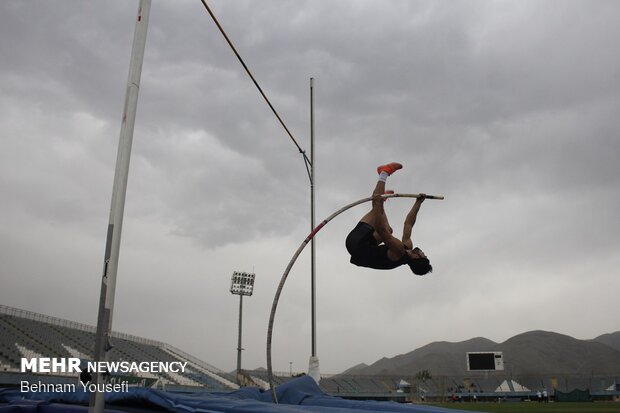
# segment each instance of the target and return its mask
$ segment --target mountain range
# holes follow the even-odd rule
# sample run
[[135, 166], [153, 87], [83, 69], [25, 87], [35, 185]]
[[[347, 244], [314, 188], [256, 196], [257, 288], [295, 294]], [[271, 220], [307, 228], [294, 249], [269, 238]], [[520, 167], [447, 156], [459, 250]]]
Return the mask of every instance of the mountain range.
[[581, 340], [562, 334], [538, 330], [519, 334], [500, 344], [485, 338], [479, 337], [460, 342], [434, 342], [407, 353], [390, 358], [383, 358], [370, 365], [360, 364], [348, 369], [340, 374], [370, 375], [415, 374], [426, 369], [431, 375], [449, 375], [458, 376], [467, 374], [466, 352], [499, 351], [503, 352], [505, 371], [515, 375], [534, 375], [561, 374], [577, 376], [608, 375], [620, 375], [620, 331], [609, 334], [605, 334], [590, 340]]

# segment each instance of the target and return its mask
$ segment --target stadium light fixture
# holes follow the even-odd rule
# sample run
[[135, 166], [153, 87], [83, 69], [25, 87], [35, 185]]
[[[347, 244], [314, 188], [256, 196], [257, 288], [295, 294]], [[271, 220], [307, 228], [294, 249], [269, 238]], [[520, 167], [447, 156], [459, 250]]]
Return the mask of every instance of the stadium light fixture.
[[237, 358], [237, 379], [241, 385], [240, 377], [241, 369], [241, 353], [243, 349], [242, 346], [242, 323], [243, 301], [243, 296], [252, 296], [255, 278], [255, 273], [240, 272], [234, 271], [232, 277], [230, 291], [233, 295], [239, 295], [239, 320], [238, 335]]
[[230, 292], [235, 295], [244, 296], [242, 295], [252, 296], [255, 277], [254, 273], [239, 272], [235, 271], [232, 276]]

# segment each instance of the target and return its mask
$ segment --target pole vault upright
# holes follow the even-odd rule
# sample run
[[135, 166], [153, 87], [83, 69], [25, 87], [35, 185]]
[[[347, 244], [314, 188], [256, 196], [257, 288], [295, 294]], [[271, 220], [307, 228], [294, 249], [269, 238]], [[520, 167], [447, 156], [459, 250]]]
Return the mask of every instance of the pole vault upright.
[[[112, 345], [110, 340], [121, 234], [127, 185], [130, 158], [136, 114], [143, 59], [151, 4], [151, 0], [140, 0], [136, 22], [129, 71], [118, 149], [105, 251], [98, 316], [94, 357], [95, 361], [107, 361]], [[104, 408], [104, 392], [91, 392], [89, 407], [89, 413], [101, 413]], [[93, 378], [97, 388], [106, 383], [106, 377], [98, 371]]]
[[[316, 252], [315, 239], [312, 237], [311, 244], [311, 355], [309, 361], [308, 375], [312, 377], [317, 383], [320, 381], [320, 374], [319, 361], [317, 353], [316, 323]], [[313, 230], [315, 226], [315, 159], [314, 155], [315, 151], [314, 144], [314, 78], [310, 78], [310, 138], [311, 143], [310, 154], [310, 162], [311, 206], [311, 225], [310, 229]]]

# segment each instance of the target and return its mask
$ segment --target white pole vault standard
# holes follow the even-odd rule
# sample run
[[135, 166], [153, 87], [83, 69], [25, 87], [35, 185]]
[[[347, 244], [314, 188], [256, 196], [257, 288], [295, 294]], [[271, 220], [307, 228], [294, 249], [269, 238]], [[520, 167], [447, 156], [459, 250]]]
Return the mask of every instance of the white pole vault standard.
[[[110, 340], [118, 263], [119, 252], [130, 159], [143, 59], [145, 47], [151, 0], [140, 0], [136, 21], [122, 121], [118, 149], [105, 251], [95, 344], [94, 355], [94, 361], [107, 361], [112, 346]], [[98, 391], [90, 394], [89, 412], [101, 413], [104, 408], [104, 393]], [[93, 381], [95, 385], [105, 384], [106, 380], [102, 373], [98, 372], [94, 375]]]
[[[370, 197], [364, 198], [349, 204], [336, 211], [323, 221], [315, 228], [311, 232], [303, 241], [295, 253], [287, 266], [278, 286], [273, 302], [269, 320], [267, 336], [267, 344], [266, 348], [267, 354], [267, 358], [268, 378], [273, 402], [278, 404], [273, 378], [273, 374], [271, 348], [274, 319], [280, 295], [289, 273], [301, 252], [305, 247], [324, 226], [334, 218], [343, 212], [353, 207], [366, 202], [371, 201], [374, 197]], [[422, 194], [382, 194], [381, 198], [419, 198]], [[425, 195], [426, 199], [444, 200], [444, 196]]]

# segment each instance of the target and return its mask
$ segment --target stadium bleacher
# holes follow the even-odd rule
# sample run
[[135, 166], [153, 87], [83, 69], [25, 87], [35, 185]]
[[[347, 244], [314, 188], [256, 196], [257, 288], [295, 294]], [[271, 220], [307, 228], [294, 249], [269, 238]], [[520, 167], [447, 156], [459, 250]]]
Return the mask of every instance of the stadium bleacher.
[[[2, 373], [0, 386], [15, 385], [23, 374], [21, 370], [21, 358], [38, 358], [45, 357], [64, 358], [77, 357], [84, 361], [92, 361], [94, 351], [95, 327], [15, 308], [0, 305], [0, 372]], [[137, 378], [147, 379], [146, 383], [156, 383], [160, 388], [181, 390], [185, 388], [215, 391], [233, 390], [239, 387], [231, 375], [197, 359], [168, 344], [125, 334], [112, 333], [114, 347], [110, 353], [110, 361], [140, 362], [145, 361], [180, 362], [186, 363], [186, 371], [182, 373], [164, 372], [159, 373], [143, 372], [137, 374], [127, 373]], [[76, 373], [58, 373], [50, 374], [38, 373], [36, 377], [44, 382], [56, 382], [63, 379], [75, 381]]]

